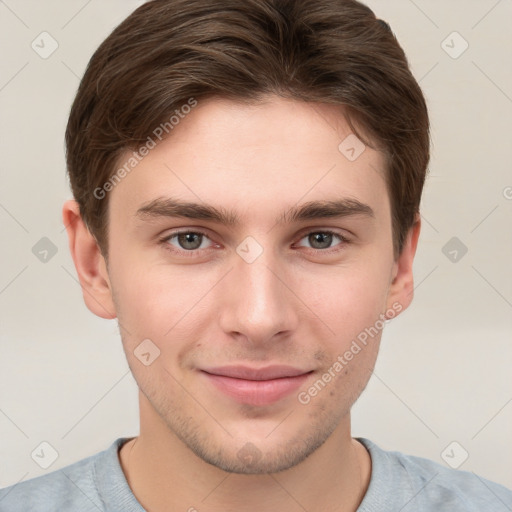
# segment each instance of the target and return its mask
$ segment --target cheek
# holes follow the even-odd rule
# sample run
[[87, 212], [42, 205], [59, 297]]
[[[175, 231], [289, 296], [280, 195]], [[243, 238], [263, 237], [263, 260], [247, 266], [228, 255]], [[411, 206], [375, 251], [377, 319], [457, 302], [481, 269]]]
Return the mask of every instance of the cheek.
[[117, 315], [120, 323], [125, 327], [123, 340], [131, 346], [139, 343], [146, 338], [154, 340], [162, 350], [168, 350], [170, 345], [175, 347], [179, 345], [178, 340], [193, 336], [192, 330], [200, 325], [200, 313], [208, 302], [207, 293], [216, 283], [215, 275], [200, 271], [196, 266], [174, 267], [168, 265], [138, 266], [130, 264], [127, 257], [124, 262], [116, 268], [111, 278]]
[[314, 314], [328, 327], [327, 332], [331, 334], [327, 339], [331, 339], [333, 348], [342, 349], [345, 344], [358, 336], [360, 332], [373, 326], [379, 318], [379, 314], [385, 313], [388, 284], [385, 278], [388, 272], [382, 265], [376, 265], [372, 267], [368, 265], [350, 265], [319, 274], [303, 280], [300, 286], [300, 295], [306, 298], [305, 302]]

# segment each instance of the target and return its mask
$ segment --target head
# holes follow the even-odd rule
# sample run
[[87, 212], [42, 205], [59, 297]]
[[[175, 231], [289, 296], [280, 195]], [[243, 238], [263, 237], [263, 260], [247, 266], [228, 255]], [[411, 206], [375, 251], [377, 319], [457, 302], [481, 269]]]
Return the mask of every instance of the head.
[[[412, 264], [419, 233], [419, 204], [429, 158], [429, 124], [424, 98], [408, 67], [406, 58], [390, 29], [365, 6], [353, 0], [255, 0], [218, 2], [214, 0], [153, 0], [141, 6], [110, 35], [93, 55], [74, 100], [66, 133], [68, 171], [75, 200], [65, 204], [64, 213], [72, 252], [88, 308], [100, 317], [118, 318], [125, 354], [150, 416], [159, 420], [197, 456], [219, 468], [242, 473], [278, 471], [299, 463], [321, 446], [340, 425], [346, 425], [351, 407], [366, 386], [375, 362], [384, 321], [399, 314], [412, 301]], [[270, 402], [246, 401], [224, 392], [208, 371], [233, 364], [259, 368], [287, 364], [305, 376], [295, 391]], [[249, 466], [241, 454], [250, 445], [259, 451]]]

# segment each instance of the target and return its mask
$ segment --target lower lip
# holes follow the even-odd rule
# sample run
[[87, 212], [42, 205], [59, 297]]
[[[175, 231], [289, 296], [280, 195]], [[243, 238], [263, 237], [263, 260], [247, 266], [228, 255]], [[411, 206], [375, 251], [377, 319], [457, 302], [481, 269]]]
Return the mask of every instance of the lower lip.
[[258, 406], [269, 405], [289, 395], [298, 389], [309, 377], [310, 373], [304, 374], [298, 376], [258, 381], [241, 379], [211, 374], [204, 372], [203, 373], [217, 389], [240, 403]]

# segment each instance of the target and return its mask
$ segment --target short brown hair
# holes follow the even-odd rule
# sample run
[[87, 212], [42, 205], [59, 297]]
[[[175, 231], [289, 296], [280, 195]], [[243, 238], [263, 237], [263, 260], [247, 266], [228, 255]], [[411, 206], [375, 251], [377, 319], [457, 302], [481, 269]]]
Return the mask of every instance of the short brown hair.
[[193, 98], [219, 97], [255, 103], [269, 93], [304, 101], [343, 105], [350, 127], [365, 144], [383, 151], [386, 161], [386, 176], [391, 205], [395, 257], [401, 252], [405, 239], [418, 211], [430, 154], [429, 120], [424, 95], [409, 69], [405, 54], [387, 24], [377, 18], [368, 7], [354, 0], [153, 0], [142, 5], [117, 27], [92, 56], [80, 85], [71, 110], [66, 132], [67, 167], [74, 196], [79, 204], [81, 216], [96, 239], [104, 255], [108, 255], [108, 198], [103, 199], [94, 192], [113, 176], [121, 154], [136, 149], [146, 142], [157, 126], [166, 123], [174, 112]]

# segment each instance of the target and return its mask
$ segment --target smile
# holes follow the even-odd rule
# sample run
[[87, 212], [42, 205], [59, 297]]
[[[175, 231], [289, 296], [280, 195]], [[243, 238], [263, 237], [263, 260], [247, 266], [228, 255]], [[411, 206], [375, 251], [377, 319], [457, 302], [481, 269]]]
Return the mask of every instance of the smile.
[[259, 369], [240, 366], [221, 367], [202, 370], [202, 373], [212, 385], [225, 394], [240, 403], [258, 406], [268, 405], [274, 403], [296, 391], [307, 379], [312, 372], [286, 366], [275, 366]]

